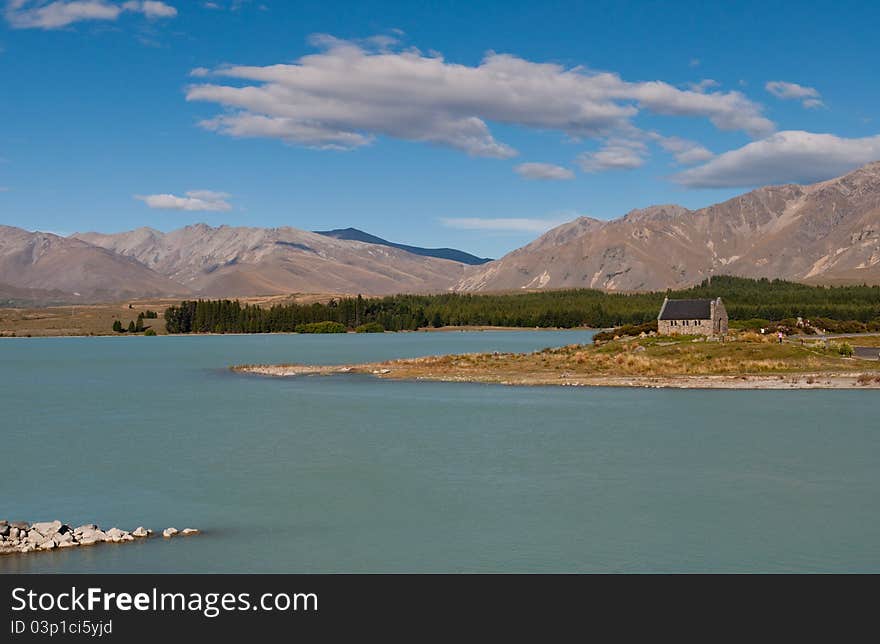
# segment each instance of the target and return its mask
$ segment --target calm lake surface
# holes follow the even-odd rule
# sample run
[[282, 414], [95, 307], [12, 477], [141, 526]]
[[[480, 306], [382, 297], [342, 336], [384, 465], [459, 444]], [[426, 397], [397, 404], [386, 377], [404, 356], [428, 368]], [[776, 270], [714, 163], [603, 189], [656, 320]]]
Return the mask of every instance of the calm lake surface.
[[203, 536], [0, 558], [0, 572], [288, 572], [819, 571], [880, 571], [880, 426], [876, 391], [697, 391], [507, 387], [475, 384], [387, 382], [362, 375], [273, 379], [231, 374], [225, 367], [235, 363], [274, 362], [341, 363], [454, 352], [531, 350], [589, 340], [591, 333], [526, 331], [309, 336], [284, 335], [129, 338], [9, 339], [0, 343], [0, 518], [95, 523], [126, 528], [198, 527]]

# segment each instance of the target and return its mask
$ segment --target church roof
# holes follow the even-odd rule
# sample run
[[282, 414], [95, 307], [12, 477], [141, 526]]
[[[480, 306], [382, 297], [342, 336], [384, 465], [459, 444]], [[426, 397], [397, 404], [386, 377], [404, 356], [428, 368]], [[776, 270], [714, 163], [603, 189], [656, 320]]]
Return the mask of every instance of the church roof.
[[680, 300], [666, 300], [660, 312], [658, 320], [711, 319], [711, 299], [684, 299]]

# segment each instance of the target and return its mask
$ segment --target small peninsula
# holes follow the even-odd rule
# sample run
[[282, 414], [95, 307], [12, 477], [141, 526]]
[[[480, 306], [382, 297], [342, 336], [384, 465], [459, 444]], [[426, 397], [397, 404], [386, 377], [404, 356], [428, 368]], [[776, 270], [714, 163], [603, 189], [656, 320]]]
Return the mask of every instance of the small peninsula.
[[[639, 337], [621, 337], [591, 345], [576, 344], [529, 353], [486, 353], [433, 356], [351, 365], [239, 365], [231, 368], [235, 372], [278, 377], [344, 374], [368, 374], [387, 379], [485, 383], [509, 385], [529, 385], [641, 387], [725, 389], [799, 389], [880, 388], [880, 361], [852, 357], [852, 348], [846, 339], [788, 340], [781, 343], [773, 336], [750, 333], [733, 333], [723, 341], [697, 336], [663, 336], [643, 334]], [[879, 344], [877, 336], [861, 339], [860, 343]]]

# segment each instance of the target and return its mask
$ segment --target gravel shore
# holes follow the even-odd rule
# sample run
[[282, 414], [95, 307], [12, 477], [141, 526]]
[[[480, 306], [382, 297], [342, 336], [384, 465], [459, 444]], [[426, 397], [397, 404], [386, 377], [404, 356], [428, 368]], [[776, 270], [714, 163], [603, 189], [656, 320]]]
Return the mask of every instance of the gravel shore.
[[404, 380], [487, 383], [520, 386], [568, 386], [702, 389], [765, 389], [769, 390], [798, 389], [880, 389], [880, 375], [868, 375], [862, 372], [831, 372], [727, 375], [627, 376], [602, 375], [596, 376], [562, 373], [558, 374], [510, 372], [488, 370], [459, 373], [454, 370], [442, 371], [427, 369], [416, 360], [352, 365], [246, 365], [232, 367], [235, 372], [274, 377], [283, 377], [355, 373], [368, 374], [382, 378]]

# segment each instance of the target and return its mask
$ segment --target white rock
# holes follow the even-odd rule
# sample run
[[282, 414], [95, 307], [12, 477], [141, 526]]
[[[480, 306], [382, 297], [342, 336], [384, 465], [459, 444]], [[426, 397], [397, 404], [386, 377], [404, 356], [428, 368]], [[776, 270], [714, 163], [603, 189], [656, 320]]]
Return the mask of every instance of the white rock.
[[92, 544], [103, 542], [107, 540], [107, 536], [103, 531], [95, 529], [91, 529], [85, 532], [84, 532], [79, 535], [79, 541], [80, 545], [94, 545]]
[[153, 532], [150, 530], [146, 530], [143, 526], [139, 526], [131, 533], [133, 537], [142, 538], [147, 537]]
[[162, 534], [164, 538], [171, 538], [177, 534], [178, 534], [178, 530], [177, 529], [173, 527], [169, 527], [164, 530]]
[[182, 530], [180, 534], [183, 536], [189, 536], [199, 534], [199, 530], [197, 529], [190, 528], [186, 528]]
[[113, 527], [106, 531], [106, 536], [107, 540], [114, 542], [121, 542], [128, 533], [116, 527]]
[[62, 521], [56, 520], [51, 522], [41, 522], [32, 524], [31, 529], [36, 531], [46, 536], [55, 534], [62, 526]]

